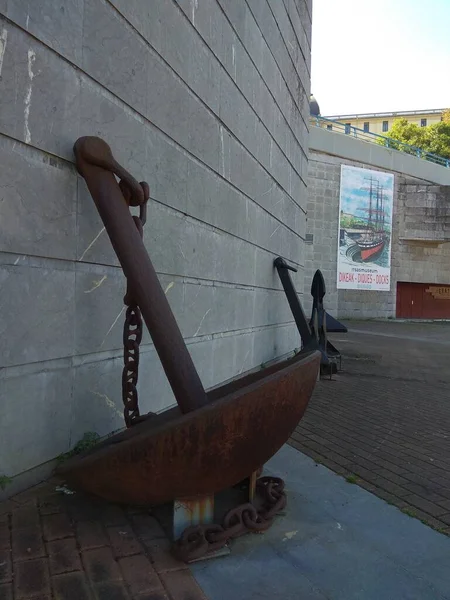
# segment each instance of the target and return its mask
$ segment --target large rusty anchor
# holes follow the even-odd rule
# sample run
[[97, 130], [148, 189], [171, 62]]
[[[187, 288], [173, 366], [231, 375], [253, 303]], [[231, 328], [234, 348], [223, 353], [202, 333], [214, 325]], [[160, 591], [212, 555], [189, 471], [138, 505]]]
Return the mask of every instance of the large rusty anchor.
[[[109, 438], [84, 454], [73, 457], [59, 467], [58, 471], [70, 484], [113, 502], [142, 505], [157, 505], [179, 498], [200, 498], [230, 487], [248, 477], [275, 454], [287, 440], [303, 415], [315, 385], [321, 355], [314, 351], [302, 353], [257, 372], [253, 372], [206, 392], [202, 384], [142, 240], [140, 226], [145, 219], [145, 204], [148, 198], [148, 185], [138, 182], [115, 161], [108, 145], [97, 137], [84, 137], [77, 140], [74, 149], [78, 171], [85, 179], [127, 279], [128, 287], [125, 303], [129, 306], [128, 323], [128, 360], [124, 372], [124, 396], [129, 404], [126, 414], [128, 429]], [[178, 406], [157, 415], [139, 415], [133, 370], [138, 360], [138, 345], [141, 331], [139, 308], [147, 326], [177, 402]], [[129, 206], [140, 206], [141, 219], [131, 215]]]

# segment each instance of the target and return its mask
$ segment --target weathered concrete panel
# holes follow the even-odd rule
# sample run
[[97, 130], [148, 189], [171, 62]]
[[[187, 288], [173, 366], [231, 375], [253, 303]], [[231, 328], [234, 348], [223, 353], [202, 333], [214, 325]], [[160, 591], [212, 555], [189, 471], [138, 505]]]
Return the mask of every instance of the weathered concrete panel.
[[90, 270], [77, 270], [76, 274], [75, 295], [75, 354], [86, 354], [121, 348], [123, 344], [122, 332], [125, 315], [125, 308], [123, 302], [126, 286], [126, 281], [121, 269], [113, 269], [108, 267], [92, 266]]
[[[291, 58], [299, 56], [298, 68], [306, 73], [309, 60], [306, 36], [310, 26], [295, 6], [264, 4], [261, 24], [256, 22], [246, 2], [209, 0], [156, 0], [150, 4], [142, 0], [70, 0], [65, 3], [0, 1], [0, 50], [2, 58], [2, 109], [0, 115], [0, 157], [2, 161], [0, 217], [0, 315], [2, 380], [11, 382], [5, 390], [9, 403], [0, 402], [0, 450], [3, 454], [4, 422], [11, 428], [16, 422], [4, 420], [2, 412], [18, 405], [18, 412], [40, 410], [44, 418], [11, 445], [18, 455], [5, 465], [6, 475], [30, 469], [68, 449], [90, 430], [104, 435], [123, 426], [121, 399], [123, 300], [125, 282], [109, 240], [84, 182], [74, 171], [72, 147], [78, 135], [97, 135], [107, 140], [119, 161], [138, 179], [148, 181], [151, 192], [144, 241], [205, 387], [212, 386], [299, 346], [298, 336], [272, 260], [282, 255], [299, 268], [296, 285], [303, 286], [308, 134], [303, 105], [299, 111], [289, 86], [299, 79]], [[175, 400], [147, 331], [142, 343], [139, 391], [142, 412], [164, 410]], [[42, 400], [32, 406], [23, 397], [34, 385], [48, 402], [42, 412]], [[63, 408], [55, 408], [58, 395], [65, 398]]]
[[164, 30], [161, 26], [160, 19], [161, 4], [167, 6], [168, 2], [155, 1], [150, 3], [139, 0], [110, 0], [110, 2], [141, 34], [159, 53], [161, 51], [163, 40], [165, 34]]
[[0, 251], [22, 254], [32, 254], [55, 258], [74, 259], [76, 255], [76, 210], [77, 178], [74, 169], [58, 159], [49, 157], [28, 148], [23, 144], [0, 136], [0, 189], [1, 207], [0, 230]]
[[21, 30], [0, 18], [0, 29], [5, 40], [2, 64], [2, 109], [0, 113], [0, 132], [15, 139], [45, 150], [53, 154], [72, 160], [72, 145], [78, 136], [79, 118], [79, 75], [72, 67], [45, 46]]
[[54, 50], [76, 63], [81, 62], [83, 17], [84, 0], [61, 0], [57, 3], [53, 0], [39, 0], [39, 2], [27, 0], [9, 0], [6, 15], [13, 21]]
[[1, 303], [0, 308], [0, 363], [1, 367], [44, 361], [74, 355], [74, 315], [73, 304], [75, 277], [74, 272], [52, 268], [40, 268], [22, 265], [26, 260], [14, 265], [0, 266]]
[[0, 472], [12, 476], [38, 465], [44, 463], [69, 450], [70, 445], [69, 434], [70, 418], [72, 406], [72, 370], [67, 367], [61, 369], [30, 374], [18, 374], [14, 376], [0, 379], [0, 422], [1, 426], [0, 445]]
[[123, 427], [123, 406], [121, 396], [121, 380], [123, 361], [119, 358], [85, 363], [74, 368], [73, 403], [69, 433], [72, 446], [88, 432], [95, 432], [102, 436]]
[[284, 2], [278, 2], [275, 0], [267, 0], [284, 41], [285, 46], [294, 68], [305, 90], [309, 83], [310, 73], [307, 66], [304, 53], [308, 54], [306, 40], [306, 36], [302, 36], [299, 40], [295, 32], [289, 17], [287, 8]]
[[283, 0], [285, 6], [292, 26], [294, 30], [308, 68], [309, 72], [311, 72], [311, 39], [310, 35], [311, 31], [310, 27], [310, 23], [306, 24], [300, 17], [300, 13], [297, 8], [295, 0]]
[[117, 13], [105, 2], [97, 0], [85, 0], [83, 38], [83, 58], [82, 65], [83, 69], [112, 92], [142, 114], [146, 113], [149, 66], [149, 48], [131, 27], [127, 26]]
[[[309, 118], [309, 79], [305, 73], [305, 81], [301, 81], [286, 48], [286, 42], [279, 29], [276, 21], [267, 1], [251, 0], [246, 0], [251, 12], [261, 31], [267, 44], [277, 63], [277, 65], [296, 104], [302, 114], [305, 121]], [[284, 5], [279, 1], [280, 9], [285, 11]]]
[[144, 119], [121, 102], [112, 94], [84, 76], [81, 80], [80, 99], [80, 136], [89, 135], [95, 135], [101, 137], [108, 143], [113, 146], [115, 158], [137, 177], [141, 177], [146, 167], [146, 156], [147, 144], [145, 123]]
[[219, 99], [219, 65], [197, 35], [192, 35], [192, 26], [175, 3], [164, 0], [158, 0], [152, 3], [152, 8], [149, 15], [149, 9], [137, 2], [129, 3], [122, 0], [117, 0], [112, 3], [119, 7], [125, 18], [131, 22], [146, 40], [164, 59], [199, 97], [209, 106], [213, 112], [218, 113]]

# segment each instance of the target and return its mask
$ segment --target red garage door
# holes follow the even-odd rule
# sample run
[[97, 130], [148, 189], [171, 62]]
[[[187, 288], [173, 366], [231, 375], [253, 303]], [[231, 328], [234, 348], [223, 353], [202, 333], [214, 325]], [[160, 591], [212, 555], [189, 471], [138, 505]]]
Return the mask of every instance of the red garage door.
[[396, 316], [399, 318], [420, 318], [435, 319], [450, 318], [450, 285], [426, 284], [403, 282], [397, 282], [397, 297]]

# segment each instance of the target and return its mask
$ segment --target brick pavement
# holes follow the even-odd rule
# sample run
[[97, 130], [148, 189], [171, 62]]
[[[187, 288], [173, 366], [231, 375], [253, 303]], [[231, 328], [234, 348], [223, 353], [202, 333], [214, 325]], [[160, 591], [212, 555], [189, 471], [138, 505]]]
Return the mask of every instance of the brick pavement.
[[[450, 535], [450, 328], [446, 326], [448, 344], [442, 341], [434, 345], [432, 335], [435, 330], [442, 339], [442, 329], [424, 325], [400, 329], [397, 323], [387, 338], [384, 324], [381, 332], [375, 337], [359, 334], [350, 334], [349, 339], [336, 342], [344, 351], [344, 371], [332, 381], [323, 380], [318, 384], [306, 413], [290, 440], [290, 444], [334, 471], [398, 507], [404, 512], [420, 519], [435, 528]], [[426, 343], [419, 338], [419, 334], [429, 338]], [[373, 325], [374, 332], [381, 330], [381, 326]], [[395, 331], [400, 332], [396, 341]], [[372, 327], [366, 323], [365, 329]]]
[[0, 600], [205, 600], [205, 596], [195, 581], [186, 565], [174, 559], [170, 553], [170, 543], [155, 517], [148, 511], [110, 505], [79, 493], [68, 495], [55, 491], [56, 481], [50, 480], [0, 504]]

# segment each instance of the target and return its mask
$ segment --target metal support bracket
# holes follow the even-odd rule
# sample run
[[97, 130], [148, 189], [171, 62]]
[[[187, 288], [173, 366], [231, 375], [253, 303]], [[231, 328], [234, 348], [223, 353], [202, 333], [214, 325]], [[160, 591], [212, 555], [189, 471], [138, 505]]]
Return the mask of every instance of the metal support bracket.
[[[179, 539], [186, 528], [198, 525], [209, 525], [213, 523], [214, 517], [214, 494], [195, 499], [178, 499], [173, 502], [173, 536], [174, 540]], [[230, 547], [227, 545], [215, 551], [210, 552], [199, 558], [188, 562], [192, 563], [228, 555], [231, 551]], [[248, 478], [249, 483], [248, 488], [248, 500], [251, 504], [255, 498], [256, 484], [258, 475], [256, 470]]]

